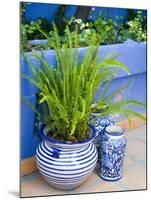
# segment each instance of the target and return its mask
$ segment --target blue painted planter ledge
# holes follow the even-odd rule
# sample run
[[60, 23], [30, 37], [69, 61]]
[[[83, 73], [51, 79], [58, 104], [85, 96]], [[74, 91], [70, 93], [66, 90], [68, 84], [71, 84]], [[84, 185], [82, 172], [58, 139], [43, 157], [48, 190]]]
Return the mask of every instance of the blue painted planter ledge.
[[[99, 48], [98, 57], [100, 61], [111, 52], [123, 55], [117, 59], [122, 62], [129, 68], [130, 72], [129, 77], [124, 71], [120, 70], [117, 77], [113, 80], [111, 86], [108, 91], [108, 94], [112, 92], [121, 85], [127, 83], [127, 81], [132, 80], [133, 82], [127, 90], [121, 94], [121, 98], [126, 99], [124, 100], [133, 99], [146, 103], [146, 67], [147, 69], [146, 62], [146, 49], [147, 51], [146, 43], [142, 42], [143, 43], [139, 43], [129, 40], [121, 44], [103, 45]], [[33, 135], [34, 127], [35, 113], [22, 101], [21, 108], [21, 143], [22, 141], [21, 158], [24, 159], [32, 156], [36, 154], [35, 153], [36, 148], [40, 142], [38, 138]], [[21, 95], [24, 97], [34, 105], [35, 105], [36, 101], [36, 94], [38, 93], [38, 89], [35, 87], [28, 81], [24, 79], [21, 79]], [[56, 59], [54, 50], [48, 50], [44, 52], [44, 57], [47, 63], [52, 64], [56, 67]], [[21, 56], [21, 73], [32, 76], [27, 63], [22, 55]], [[79, 48], [81, 58], [87, 49], [87, 48]], [[30, 52], [28, 54], [31, 59], [31, 63], [35, 64], [35, 60]], [[101, 93], [101, 87], [96, 95], [96, 101]], [[32, 43], [37, 44], [37, 42], [44, 42], [42, 41], [32, 41]], [[146, 112], [143, 110], [138, 110], [141, 112]], [[40, 50], [38, 53], [41, 54]]]

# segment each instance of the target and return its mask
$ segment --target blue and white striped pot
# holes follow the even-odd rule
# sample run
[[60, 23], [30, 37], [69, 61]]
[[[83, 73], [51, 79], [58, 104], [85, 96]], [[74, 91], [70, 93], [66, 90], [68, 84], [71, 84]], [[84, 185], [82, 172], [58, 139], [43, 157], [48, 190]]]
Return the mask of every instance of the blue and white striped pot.
[[44, 126], [41, 131], [41, 135], [43, 139], [43, 140], [38, 147], [36, 151], [36, 157], [37, 165], [43, 178], [52, 186], [58, 189], [64, 190], [68, 190], [73, 189], [79, 186], [82, 182], [86, 180], [87, 178], [92, 172], [96, 165], [98, 156], [97, 150], [93, 142], [92, 141], [94, 140], [95, 136], [95, 132], [91, 130], [91, 137], [85, 141], [83, 142], [79, 142], [74, 144], [72, 143], [61, 142], [47, 137], [47, 130], [45, 126]]

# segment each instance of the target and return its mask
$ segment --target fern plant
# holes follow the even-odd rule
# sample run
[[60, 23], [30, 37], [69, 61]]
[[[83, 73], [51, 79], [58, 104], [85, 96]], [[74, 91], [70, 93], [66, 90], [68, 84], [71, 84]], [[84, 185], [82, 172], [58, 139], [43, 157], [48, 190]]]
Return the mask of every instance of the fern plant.
[[[81, 61], [79, 58], [78, 29], [71, 33], [67, 26], [65, 32], [68, 39], [66, 44], [61, 44], [60, 38], [55, 24], [53, 24], [54, 30], [54, 41], [48, 39], [48, 42], [55, 50], [57, 62], [57, 67], [50, 65], [45, 61], [43, 52], [41, 57], [37, 52], [33, 52], [33, 55], [36, 60], [36, 67], [33, 66], [27, 54], [23, 54], [34, 77], [30, 77], [23, 74], [23, 78], [27, 79], [40, 90], [38, 104], [45, 104], [44, 115], [44, 121], [46, 125], [50, 130], [50, 136], [51, 136], [60, 140], [76, 142], [85, 140], [88, 136], [88, 121], [92, 112], [92, 105], [94, 102], [94, 98], [97, 91], [104, 81], [109, 81], [111, 77], [116, 76], [117, 73], [115, 69], [119, 68], [124, 70], [125, 72], [129, 73], [128, 69], [122, 63], [117, 60], [115, 55], [111, 54], [98, 63], [97, 55], [100, 41], [96, 34], [92, 35], [89, 41], [89, 46], [85, 54], [83, 56]], [[101, 109], [102, 115], [108, 115], [116, 111], [115, 106], [123, 107], [124, 102], [119, 105], [110, 106], [109, 99], [100, 99], [94, 109]], [[130, 113], [130, 111], [124, 110], [124, 113], [127, 117]], [[36, 108], [30, 107], [40, 115]], [[42, 64], [42, 69], [38, 64], [39, 60]], [[119, 108], [117, 112], [123, 112]], [[128, 105], [131, 102], [127, 102]], [[105, 104], [105, 110], [103, 107]]]

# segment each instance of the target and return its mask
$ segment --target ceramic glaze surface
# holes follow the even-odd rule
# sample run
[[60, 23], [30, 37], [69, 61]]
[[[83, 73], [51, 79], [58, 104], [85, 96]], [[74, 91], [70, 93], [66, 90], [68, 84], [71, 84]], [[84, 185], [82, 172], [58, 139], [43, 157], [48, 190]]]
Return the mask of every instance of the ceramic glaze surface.
[[96, 131], [97, 135], [98, 135], [96, 139], [94, 139], [94, 142], [99, 152], [100, 148], [100, 144], [102, 137], [102, 135], [104, 135], [105, 128], [110, 125], [114, 125], [114, 123], [109, 117], [105, 117], [103, 118], [94, 113], [93, 112], [92, 117], [89, 122], [90, 126], [93, 126], [95, 131]]
[[36, 154], [37, 165], [39, 169], [41, 174], [48, 183], [52, 186], [58, 189], [65, 190], [69, 190], [78, 187], [92, 172], [97, 162], [98, 154], [95, 146], [92, 142], [94, 138], [92, 137], [89, 141], [78, 144], [70, 144], [56, 143], [45, 140], [43, 140], [40, 144], [37, 149]]
[[[112, 131], [110, 132], [105, 131], [105, 133], [102, 137], [100, 148], [100, 171], [99, 173], [101, 177], [102, 178], [109, 181], [114, 181], [118, 180], [122, 177], [123, 171], [123, 162], [125, 153], [126, 145], [127, 142], [122, 131], [119, 135], [119, 133], [116, 134], [115, 132], [113, 133]], [[108, 126], [107, 128], [109, 128]]]

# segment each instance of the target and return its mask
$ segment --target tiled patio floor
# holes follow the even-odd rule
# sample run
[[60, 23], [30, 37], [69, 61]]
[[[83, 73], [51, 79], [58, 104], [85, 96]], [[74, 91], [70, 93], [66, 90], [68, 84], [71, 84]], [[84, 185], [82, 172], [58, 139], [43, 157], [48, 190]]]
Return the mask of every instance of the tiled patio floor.
[[146, 126], [144, 125], [138, 128], [131, 130], [126, 133], [126, 136], [128, 141], [125, 159], [124, 164], [124, 172], [123, 177], [121, 180], [114, 182], [108, 182], [101, 179], [98, 174], [98, 166], [93, 173], [81, 186], [74, 190], [68, 191], [63, 191], [57, 190], [53, 188], [45, 182], [38, 172], [33, 173], [29, 175], [25, 176], [21, 178], [21, 196], [23, 197], [34, 196], [57, 195], [68, 194], [88, 193], [101, 192], [114, 191], [133, 190], [146, 189]]

